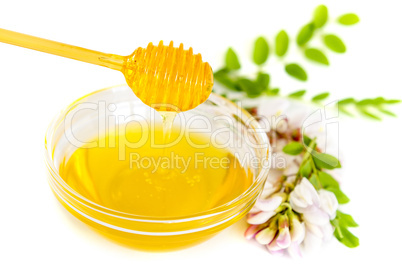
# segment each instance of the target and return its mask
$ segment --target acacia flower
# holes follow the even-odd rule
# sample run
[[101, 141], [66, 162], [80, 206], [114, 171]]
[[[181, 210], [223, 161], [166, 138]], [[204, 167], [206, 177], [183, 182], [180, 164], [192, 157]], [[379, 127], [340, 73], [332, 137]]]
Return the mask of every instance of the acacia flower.
[[290, 194], [290, 197], [289, 201], [291, 206], [296, 212], [303, 213], [314, 211], [318, 207], [320, 207], [320, 200], [317, 192], [312, 184], [305, 178], [303, 178], [300, 183], [294, 189]]

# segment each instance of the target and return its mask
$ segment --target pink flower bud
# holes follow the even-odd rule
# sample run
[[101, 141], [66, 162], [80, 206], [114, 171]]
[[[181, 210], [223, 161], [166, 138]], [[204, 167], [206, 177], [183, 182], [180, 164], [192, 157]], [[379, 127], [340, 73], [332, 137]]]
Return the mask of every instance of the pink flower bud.
[[272, 242], [273, 238], [274, 239], [277, 232], [277, 229], [273, 228], [266, 228], [257, 233], [255, 237], [257, 242], [263, 245], [266, 245]]
[[291, 239], [288, 226], [287, 227], [279, 229], [278, 237], [277, 235], [276, 239], [276, 243], [280, 248], [284, 249], [289, 247], [291, 243]]
[[249, 240], [255, 237], [256, 233], [259, 231], [260, 227], [259, 225], [250, 225], [246, 230], [244, 234], [244, 235], [247, 240]]

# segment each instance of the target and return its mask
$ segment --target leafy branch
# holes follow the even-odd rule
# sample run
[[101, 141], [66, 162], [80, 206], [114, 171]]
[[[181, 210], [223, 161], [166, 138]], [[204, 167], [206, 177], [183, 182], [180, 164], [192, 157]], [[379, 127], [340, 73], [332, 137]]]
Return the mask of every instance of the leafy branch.
[[[324, 171], [342, 167], [339, 161], [335, 156], [324, 153], [320, 153], [316, 146], [315, 138], [314, 140], [304, 135], [302, 141], [294, 141], [290, 142], [283, 148], [283, 152], [292, 156], [303, 154], [303, 160], [301, 161], [299, 169], [296, 175], [296, 183], [304, 177], [308, 179], [317, 191], [323, 189], [333, 192], [339, 204], [346, 204], [351, 200], [341, 191], [338, 181], [333, 178], [330, 174]], [[359, 244], [359, 239], [350, 232], [348, 228], [353, 227], [357, 227], [358, 225], [354, 220], [352, 216], [337, 210], [335, 218], [331, 222], [335, 229], [334, 236], [342, 243], [348, 247], [357, 247]]]
[[[270, 74], [263, 71], [263, 67], [267, 62], [271, 53], [269, 42], [265, 37], [261, 36], [255, 40], [252, 58], [253, 63], [257, 66], [257, 71], [253, 77], [245, 76], [240, 73], [241, 65], [239, 58], [233, 48], [228, 49], [225, 56], [225, 66], [214, 73], [214, 79], [225, 87], [228, 91], [221, 94], [226, 95], [232, 91], [240, 97], [246, 96], [250, 98], [254, 98], [262, 96], [273, 96], [280, 95], [280, 88], [276, 86], [272, 86], [270, 82], [271, 78]], [[325, 51], [309, 46], [310, 41], [315, 37], [322, 37], [322, 41], [325, 47], [332, 52], [341, 53], [346, 53], [346, 46], [340, 37], [332, 33], [325, 33], [325, 27], [328, 23], [328, 10], [326, 6], [320, 5], [314, 11], [311, 21], [304, 25], [299, 31], [295, 39], [300, 52], [304, 55], [307, 60], [312, 61], [323, 66], [329, 66], [330, 62]], [[352, 98], [347, 98], [338, 102], [338, 106], [340, 111], [347, 115], [353, 115], [349, 108], [353, 108], [357, 113], [376, 120], [381, 120], [381, 115], [395, 116], [395, 114], [387, 108], [388, 105], [399, 103], [399, 100], [388, 100], [381, 97], [373, 99], [356, 100]], [[290, 43], [290, 39], [288, 34], [285, 30], [281, 30], [275, 37], [275, 45], [274, 54], [281, 59], [285, 59]], [[307, 71], [298, 63], [284, 61], [284, 71], [291, 77], [303, 82], [308, 80], [309, 77]], [[336, 22], [342, 25], [347, 26], [353, 25], [359, 22], [359, 17], [355, 14], [350, 13], [339, 16]], [[320, 103], [329, 97], [331, 93], [323, 92], [312, 97], [311, 101], [315, 103]], [[298, 90], [287, 95], [289, 97], [297, 99], [303, 99], [307, 91], [305, 90]]]

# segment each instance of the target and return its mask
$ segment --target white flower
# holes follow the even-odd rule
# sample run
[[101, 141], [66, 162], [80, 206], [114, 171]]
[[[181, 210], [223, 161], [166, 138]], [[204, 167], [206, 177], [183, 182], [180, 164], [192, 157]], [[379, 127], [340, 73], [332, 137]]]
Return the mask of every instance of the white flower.
[[318, 194], [313, 185], [305, 178], [303, 178], [300, 184], [298, 184], [290, 194], [290, 198], [289, 201], [291, 206], [296, 212], [303, 213], [314, 211], [318, 207], [320, 207], [320, 202]]
[[321, 205], [321, 209], [326, 212], [329, 216], [331, 220], [335, 218], [337, 209], [338, 209], [338, 202], [336, 197], [334, 193], [323, 189], [320, 189], [318, 193], [319, 195]]

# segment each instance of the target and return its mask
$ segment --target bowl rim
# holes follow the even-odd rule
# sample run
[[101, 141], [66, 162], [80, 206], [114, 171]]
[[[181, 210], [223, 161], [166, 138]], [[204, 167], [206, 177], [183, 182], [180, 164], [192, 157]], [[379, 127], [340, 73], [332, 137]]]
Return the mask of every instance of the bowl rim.
[[[46, 165], [52, 176], [51, 180], [57, 184], [62, 191], [76, 201], [85, 206], [100, 213], [126, 220], [157, 223], [179, 223], [202, 219], [214, 216], [225, 212], [233, 208], [250, 194], [254, 192], [263, 183], [264, 183], [270, 168], [270, 165], [267, 166], [261, 165], [260, 170], [252, 184], [247, 189], [234, 199], [217, 207], [197, 213], [181, 216], [172, 217], [166, 216], [148, 216], [133, 214], [112, 209], [101, 205], [83, 196], [68, 185], [60, 175], [52, 160], [53, 150], [48, 144], [52, 140], [54, 131], [63, 120], [64, 116], [78, 103], [86, 98], [112, 89], [129, 88], [126, 84], [121, 84], [97, 90], [87, 94], [77, 99], [54, 116], [46, 131], [45, 138], [45, 145], [44, 156]], [[217, 99], [223, 101], [229, 106], [230, 110], [239, 109], [249, 122], [248, 129], [253, 129], [253, 135], [257, 136], [262, 142], [261, 144], [263, 147], [257, 150], [266, 150], [266, 154], [261, 160], [271, 161], [272, 152], [269, 140], [268, 135], [255, 131], [255, 129], [262, 129], [256, 119], [243, 108], [239, 106], [227, 99], [213, 92], [207, 99], [211, 99], [215, 104]], [[59, 197], [63, 198], [57, 193]], [[51, 184], [51, 188], [54, 189]]]

